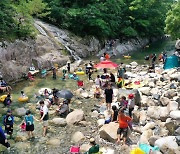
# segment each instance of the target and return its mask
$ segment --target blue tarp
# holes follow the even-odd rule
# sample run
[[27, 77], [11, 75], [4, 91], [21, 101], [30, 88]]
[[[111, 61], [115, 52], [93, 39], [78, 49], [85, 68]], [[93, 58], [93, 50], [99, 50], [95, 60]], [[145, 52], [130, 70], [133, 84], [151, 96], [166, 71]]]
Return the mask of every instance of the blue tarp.
[[169, 69], [177, 67], [180, 67], [180, 58], [178, 56], [174, 55], [171, 56], [166, 58], [163, 68], [165, 69]]

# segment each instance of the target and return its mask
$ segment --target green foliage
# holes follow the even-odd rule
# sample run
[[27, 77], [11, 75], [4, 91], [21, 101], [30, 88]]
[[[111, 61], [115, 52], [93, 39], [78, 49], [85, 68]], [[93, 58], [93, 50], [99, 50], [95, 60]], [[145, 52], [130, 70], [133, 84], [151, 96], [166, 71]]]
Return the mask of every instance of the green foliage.
[[164, 23], [165, 17], [171, 2], [171, 0], [44, 0], [48, 5], [51, 9], [51, 13], [44, 18], [47, 19], [53, 23], [57, 25], [70, 30], [79, 35], [91, 35], [95, 36], [99, 38], [127, 37], [135, 37], [140, 36], [151, 37], [159, 35], [163, 35], [164, 29], [165, 24]]
[[19, 38], [34, 37], [35, 35], [35, 29], [33, 25], [33, 16], [41, 17], [47, 15], [48, 13], [47, 4], [42, 2], [42, 0], [2, 0], [4, 1], [0, 1], [0, 29], [1, 39], [12, 39]]
[[165, 23], [166, 23], [165, 31], [172, 36], [173, 39], [177, 39], [180, 38], [180, 1], [175, 2], [172, 6], [172, 9], [168, 11], [167, 16]]

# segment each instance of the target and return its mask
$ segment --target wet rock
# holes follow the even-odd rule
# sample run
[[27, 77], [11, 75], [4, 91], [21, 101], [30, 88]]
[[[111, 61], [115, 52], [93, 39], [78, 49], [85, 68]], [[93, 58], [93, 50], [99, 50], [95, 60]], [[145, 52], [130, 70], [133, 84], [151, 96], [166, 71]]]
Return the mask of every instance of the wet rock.
[[19, 108], [15, 109], [15, 115], [20, 116], [24, 116], [26, 113], [26, 109], [22, 107], [23, 108]]
[[[53, 118], [52, 120], [52, 124], [54, 124], [54, 125], [63, 127], [66, 126], [67, 122], [66, 123], [66, 119], [62, 118]], [[50, 120], [49, 122], [51, 123]]]
[[72, 136], [71, 141], [75, 142], [76, 143], [80, 142], [81, 140], [85, 139], [85, 137], [82, 132], [78, 131], [79, 132], [75, 132]]
[[175, 110], [177, 111], [171, 111], [170, 113], [170, 117], [174, 119], [180, 119], [180, 110]]
[[167, 152], [167, 150], [174, 150], [178, 149], [178, 143], [177, 145], [175, 136], [166, 136], [168, 137], [163, 137], [155, 141], [155, 146], [158, 146], [162, 152]]
[[91, 147], [91, 145], [87, 144], [82, 144], [80, 148], [80, 152], [84, 153], [88, 151]]
[[81, 109], [79, 110], [75, 110], [67, 115], [66, 120], [67, 124], [70, 125], [77, 123], [83, 120], [84, 118], [84, 113]]
[[48, 140], [47, 143], [48, 145], [55, 146], [60, 146], [60, 140], [56, 138], [52, 138]]
[[101, 127], [99, 131], [100, 137], [108, 141], [115, 143], [117, 140], [117, 130], [119, 127], [118, 123], [111, 122], [111, 123], [105, 125]]
[[160, 101], [163, 106], [169, 105], [168, 104], [170, 101], [170, 99], [166, 97], [162, 96], [161, 98], [160, 96]]

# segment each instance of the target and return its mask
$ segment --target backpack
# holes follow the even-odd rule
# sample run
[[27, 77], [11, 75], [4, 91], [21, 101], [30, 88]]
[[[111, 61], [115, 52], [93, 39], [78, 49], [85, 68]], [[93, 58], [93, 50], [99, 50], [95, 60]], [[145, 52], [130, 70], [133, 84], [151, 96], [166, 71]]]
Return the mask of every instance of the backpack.
[[13, 125], [13, 116], [9, 116], [5, 115], [4, 120], [4, 125]]

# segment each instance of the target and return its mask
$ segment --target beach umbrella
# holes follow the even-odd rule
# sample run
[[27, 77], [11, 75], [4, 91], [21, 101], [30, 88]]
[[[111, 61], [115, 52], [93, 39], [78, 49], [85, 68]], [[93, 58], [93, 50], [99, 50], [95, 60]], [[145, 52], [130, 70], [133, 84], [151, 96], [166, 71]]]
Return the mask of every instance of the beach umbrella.
[[56, 96], [62, 98], [67, 99], [71, 99], [73, 96], [72, 92], [68, 90], [60, 90], [62, 91], [58, 91], [56, 94]]
[[102, 61], [94, 66], [94, 68], [114, 68], [118, 67], [118, 64], [115, 63], [109, 60], [104, 60], [106, 61]]

